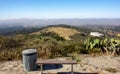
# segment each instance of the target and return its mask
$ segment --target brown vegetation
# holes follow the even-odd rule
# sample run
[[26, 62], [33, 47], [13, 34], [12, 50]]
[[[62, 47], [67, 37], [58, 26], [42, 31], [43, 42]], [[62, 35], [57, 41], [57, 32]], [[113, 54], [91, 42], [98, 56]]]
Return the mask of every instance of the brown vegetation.
[[70, 36], [74, 35], [75, 34], [80, 33], [80, 32], [74, 29], [67, 28], [57, 27], [50, 27], [41, 31], [32, 33], [33, 34], [40, 34], [46, 32], [54, 32], [58, 34], [60, 36], [67, 40], [71, 40]]

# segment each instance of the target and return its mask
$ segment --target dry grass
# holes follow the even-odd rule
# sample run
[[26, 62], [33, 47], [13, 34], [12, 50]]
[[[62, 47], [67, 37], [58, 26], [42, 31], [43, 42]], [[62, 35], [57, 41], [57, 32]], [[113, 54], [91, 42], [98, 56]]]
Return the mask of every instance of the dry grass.
[[107, 68], [105, 70], [110, 72], [113, 73], [117, 73], [115, 72], [119, 71], [113, 68]]
[[40, 34], [42, 32], [54, 32], [61, 36], [62, 37], [67, 40], [71, 40], [70, 36], [74, 35], [81, 32], [76, 31], [78, 30], [68, 28], [56, 27], [50, 27], [41, 31], [32, 33], [33, 34]]

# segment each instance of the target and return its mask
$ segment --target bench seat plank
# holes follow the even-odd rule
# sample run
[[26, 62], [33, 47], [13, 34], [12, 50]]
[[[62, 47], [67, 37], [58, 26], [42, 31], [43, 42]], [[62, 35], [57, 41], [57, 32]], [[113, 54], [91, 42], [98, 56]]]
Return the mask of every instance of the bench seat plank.
[[76, 64], [78, 63], [74, 60], [65, 60], [53, 59], [47, 59], [45, 60], [40, 60], [36, 62], [39, 64]]

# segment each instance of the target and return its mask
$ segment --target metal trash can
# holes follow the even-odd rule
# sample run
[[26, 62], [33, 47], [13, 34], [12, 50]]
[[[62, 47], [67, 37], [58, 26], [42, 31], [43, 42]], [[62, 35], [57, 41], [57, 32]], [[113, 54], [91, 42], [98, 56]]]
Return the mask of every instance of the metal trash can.
[[36, 49], [27, 49], [23, 51], [22, 50], [23, 62], [24, 70], [29, 71], [33, 71], [37, 69], [37, 63], [36, 65], [37, 57], [36, 53], [37, 53]]

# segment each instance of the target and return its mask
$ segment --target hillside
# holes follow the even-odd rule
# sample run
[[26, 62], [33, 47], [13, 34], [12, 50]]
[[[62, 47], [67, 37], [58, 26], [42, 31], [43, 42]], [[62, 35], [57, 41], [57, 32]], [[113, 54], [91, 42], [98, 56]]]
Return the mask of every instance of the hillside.
[[57, 34], [67, 40], [71, 40], [70, 36], [80, 33], [80, 32], [74, 29], [69, 28], [57, 27], [49, 27], [47, 28], [37, 32], [31, 33], [32, 34], [40, 34], [46, 32], [46, 33], [51, 32], [57, 33]]
[[0, 60], [17, 60], [22, 58], [21, 53], [24, 49], [33, 48], [37, 49], [39, 53], [38, 52], [38, 57], [43, 58], [52, 58], [60, 56], [68, 56], [68, 55], [73, 53], [80, 54], [93, 54], [91, 53], [98, 54], [96, 53], [100, 54], [103, 53], [107, 54], [111, 53], [113, 54], [120, 55], [120, 39], [115, 37], [113, 37], [111, 38], [106, 36], [106, 37], [101, 38], [93, 37], [89, 36], [89, 33], [94, 30], [91, 30], [87, 28], [74, 26], [64, 25], [50, 25], [52, 26], [47, 26], [42, 28], [38, 28], [28, 29], [25, 31], [29, 30], [29, 34], [28, 32], [26, 33], [23, 29], [22, 33], [24, 34], [13, 35], [11, 36], [0, 36], [0, 57], [1, 55]]

